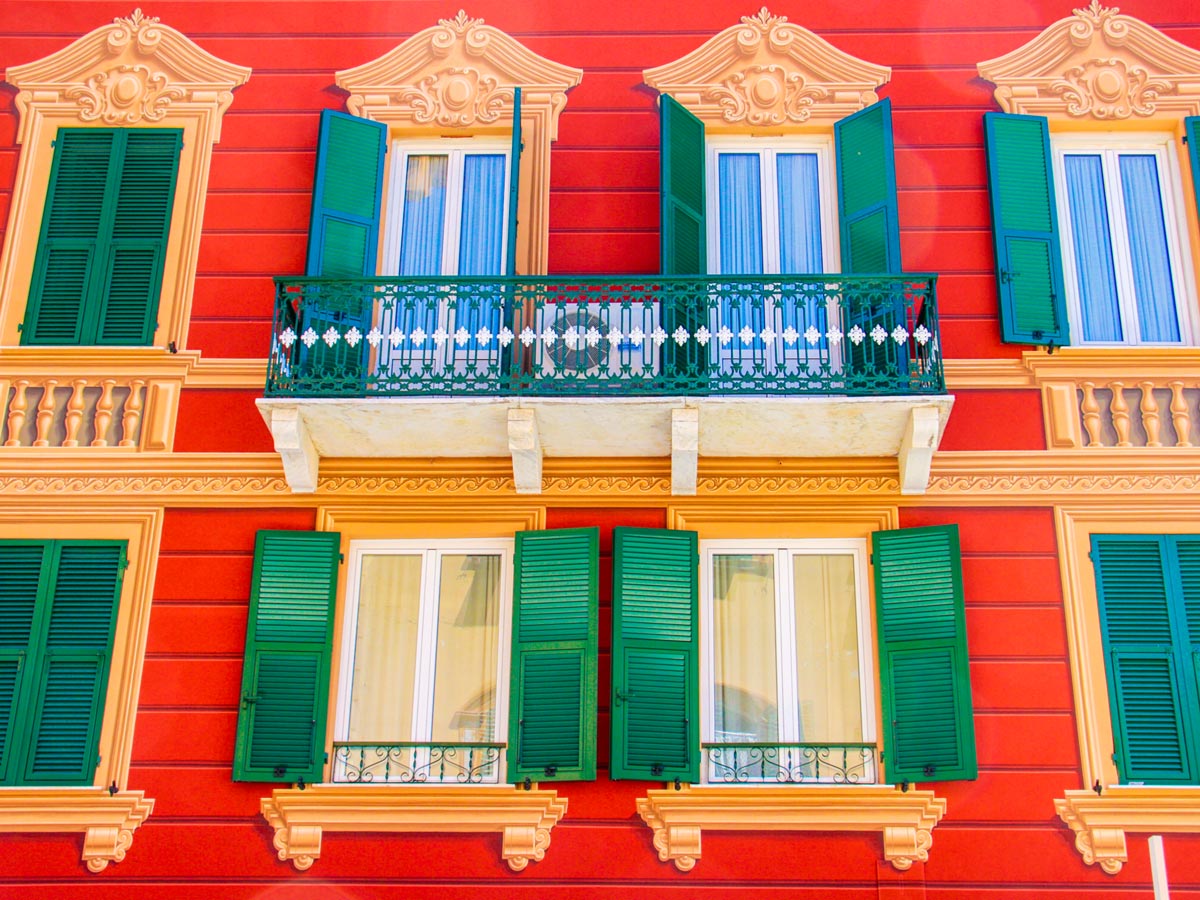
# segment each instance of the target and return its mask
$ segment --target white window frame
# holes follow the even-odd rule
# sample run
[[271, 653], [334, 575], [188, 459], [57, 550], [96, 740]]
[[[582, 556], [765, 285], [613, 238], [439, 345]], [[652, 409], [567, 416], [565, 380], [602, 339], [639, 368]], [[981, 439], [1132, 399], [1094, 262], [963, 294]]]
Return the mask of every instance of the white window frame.
[[[873, 619], [867, 567], [868, 547], [865, 539], [731, 540], [700, 541], [700, 692], [701, 744], [713, 742], [715, 721], [714, 660], [715, 630], [713, 584], [713, 561], [715, 556], [734, 554], [774, 555], [775, 559], [775, 585], [777, 701], [780, 743], [798, 742], [799, 726], [795, 692], [797, 680], [795, 648], [790, 636], [795, 634], [794, 609], [794, 589], [792, 557], [804, 555], [824, 556], [848, 555], [853, 557], [858, 635], [860, 702], [862, 720], [862, 744], [877, 744], [876, 694], [879, 678], [872, 637]], [[873, 780], [879, 763], [876, 759], [866, 780]], [[705, 760], [700, 778], [708, 783], [709, 774]]]
[[[371, 539], [350, 541], [345, 598], [333, 742], [348, 741], [363, 557], [370, 555], [423, 555], [414, 687], [412, 735], [393, 737], [396, 742], [430, 742], [436, 654], [437, 601], [441, 558], [445, 555], [490, 555], [500, 557], [500, 568], [495, 705], [496, 732], [492, 742], [507, 744], [507, 734], [510, 662], [514, 539], [387, 540]], [[496, 764], [498, 784], [505, 781], [505, 755], [502, 751]]]
[[832, 135], [804, 135], [761, 137], [741, 135], [707, 137], [706, 146], [706, 201], [707, 249], [710, 274], [721, 274], [713, 271], [720, 256], [720, 220], [718, 155], [725, 153], [752, 153], [760, 156], [760, 194], [763, 217], [763, 274], [780, 274], [779, 221], [776, 156], [781, 153], [815, 153], [818, 158], [818, 189], [820, 193], [820, 208], [823, 266], [822, 273], [792, 273], [797, 274], [815, 274], [836, 273], [840, 272], [840, 243], [836, 187], [834, 141]]
[[[399, 270], [407, 167], [408, 159], [413, 156], [444, 155], [448, 157], [445, 216], [443, 226], [442, 258], [439, 271], [440, 276], [452, 278], [457, 276], [463, 197], [464, 160], [467, 155], [503, 155], [505, 172], [502, 229], [510, 221], [511, 138], [474, 137], [431, 139], [430, 140], [396, 139], [391, 142], [387, 196], [384, 200], [384, 236], [382, 271], [385, 277], [396, 277]], [[501, 239], [500, 274], [506, 272], [508, 248], [506, 239]]]
[[[1190, 256], [1190, 240], [1182, 211], [1186, 209], [1178, 156], [1171, 144], [1171, 136], [1154, 134], [1051, 134], [1052, 153], [1064, 280], [1072, 344], [1078, 346], [1105, 347], [1142, 346], [1173, 347], [1195, 346], [1197, 331], [1196, 312], [1188, 298], [1197, 296]], [[1178, 343], [1142, 341], [1133, 279], [1124, 204], [1112, 201], [1122, 194], [1116, 160], [1120, 154], [1148, 154], [1157, 158], [1168, 252], [1180, 338]], [[1093, 153], [1102, 156], [1107, 211], [1117, 285], [1119, 315], [1124, 341], [1085, 341], [1082, 336], [1083, 315], [1065, 172], [1064, 156]]]

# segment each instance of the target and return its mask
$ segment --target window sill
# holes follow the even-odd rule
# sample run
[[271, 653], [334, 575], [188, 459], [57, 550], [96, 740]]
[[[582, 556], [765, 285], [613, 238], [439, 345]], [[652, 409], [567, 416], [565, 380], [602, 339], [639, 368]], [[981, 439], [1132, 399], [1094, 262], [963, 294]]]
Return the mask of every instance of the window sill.
[[550, 831], [566, 813], [567, 798], [559, 798], [556, 791], [524, 790], [511, 786], [455, 786], [333, 785], [325, 784], [299, 788], [278, 789], [261, 802], [261, 813], [275, 831], [274, 844], [280, 861], [291, 861], [297, 870], [307, 870], [320, 855], [322, 834], [326, 831], [351, 832], [465, 832], [502, 834], [502, 857], [513, 871], [522, 871], [530, 861], [541, 861], [550, 842]]
[[146, 821], [153, 808], [154, 801], [145, 799], [143, 791], [121, 791], [110, 795], [107, 789], [96, 787], [74, 788], [16, 788], [0, 789], [0, 832], [82, 832], [84, 836], [82, 858], [91, 872], [102, 872], [110, 862], [121, 862], [132, 842], [133, 831]]
[[1125, 836], [1126, 831], [1147, 832], [1187, 832], [1200, 833], [1200, 788], [1188, 786], [1168, 787], [1117, 786], [1106, 788], [1100, 796], [1090, 790], [1068, 791], [1062, 799], [1054, 800], [1058, 816], [1075, 832], [1075, 845], [1087, 865], [1098, 864], [1107, 874], [1116, 875], [1128, 859]]
[[662, 862], [672, 861], [681, 872], [691, 871], [701, 854], [701, 830], [874, 831], [882, 832], [884, 856], [898, 870], [908, 870], [914, 861], [926, 861], [932, 841], [931, 831], [945, 813], [947, 801], [926, 790], [903, 791], [891, 786], [699, 786], [649, 791], [646, 797], [638, 800], [638, 813], [654, 833], [654, 845]]

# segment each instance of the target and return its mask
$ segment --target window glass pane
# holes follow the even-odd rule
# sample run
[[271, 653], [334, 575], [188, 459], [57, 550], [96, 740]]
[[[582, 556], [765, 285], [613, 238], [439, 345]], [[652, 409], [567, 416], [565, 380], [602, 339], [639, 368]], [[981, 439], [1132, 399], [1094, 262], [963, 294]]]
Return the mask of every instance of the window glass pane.
[[458, 275], [494, 276], [502, 274], [501, 265], [503, 247], [505, 242], [504, 221], [505, 181], [507, 168], [505, 155], [500, 154], [467, 154], [464, 159], [463, 203], [460, 234]]
[[775, 608], [775, 556], [766, 554], [715, 555], [713, 567], [714, 667], [714, 742], [774, 742], [779, 740], [777, 701], [776, 627]]
[[444, 155], [411, 155], [407, 162], [399, 270], [399, 274], [405, 276], [429, 276], [441, 274], [448, 157]]
[[791, 274], [803, 274], [824, 272], [819, 196], [818, 161], [816, 153], [779, 153], [777, 157], [780, 248], [780, 272]]
[[763, 269], [761, 192], [760, 185], [760, 156], [756, 153], [720, 153], [718, 158], [719, 206], [719, 262], [721, 274], [761, 274]]
[[496, 555], [472, 555], [444, 554], [441, 559], [436, 646], [432, 733], [432, 742], [491, 742], [496, 738], [495, 698], [498, 643], [498, 615], [500, 600], [500, 557]]
[[348, 741], [390, 743], [412, 740], [414, 681], [421, 585], [422, 559], [421, 554], [401, 555], [364, 555], [362, 563], [351, 694]]
[[1136, 301], [1142, 341], [1178, 342], [1180, 338], [1169, 257], [1165, 218], [1156, 157], [1151, 154], [1123, 154], [1118, 158], [1129, 239]]
[[797, 666], [797, 692], [800, 710], [800, 741], [815, 743], [855, 743], [863, 741], [857, 614], [853, 556], [841, 555], [797, 555], [793, 557]]
[[1101, 156], [1093, 155], [1065, 155], [1064, 162], [1077, 278], [1082, 314], [1083, 340], [1088, 341], [1118, 342], [1123, 339], [1118, 306], [1117, 289]]

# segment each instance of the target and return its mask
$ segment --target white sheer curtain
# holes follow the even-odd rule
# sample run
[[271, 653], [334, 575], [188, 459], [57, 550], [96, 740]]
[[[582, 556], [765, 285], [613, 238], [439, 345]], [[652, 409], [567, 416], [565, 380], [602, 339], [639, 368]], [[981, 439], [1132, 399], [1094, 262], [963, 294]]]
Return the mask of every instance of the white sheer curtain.
[[431, 732], [432, 742], [490, 742], [496, 739], [495, 703], [498, 642], [498, 614], [500, 602], [500, 557], [492, 555], [446, 555], [441, 557]]
[[725, 554], [713, 556], [714, 680], [714, 742], [775, 742], [779, 740], [777, 694], [775, 558], [773, 554]]
[[1170, 262], [1157, 157], [1152, 154], [1120, 154], [1119, 165], [1126, 220], [1129, 231], [1130, 254], [1141, 340], [1153, 342], [1180, 342], [1180, 334]]
[[1116, 277], [1107, 209], [1108, 204], [1101, 156], [1097, 154], [1070, 154], [1063, 158], [1066, 179], [1077, 282], [1081, 308], [1084, 341], [1117, 342], [1123, 340], [1119, 309]]

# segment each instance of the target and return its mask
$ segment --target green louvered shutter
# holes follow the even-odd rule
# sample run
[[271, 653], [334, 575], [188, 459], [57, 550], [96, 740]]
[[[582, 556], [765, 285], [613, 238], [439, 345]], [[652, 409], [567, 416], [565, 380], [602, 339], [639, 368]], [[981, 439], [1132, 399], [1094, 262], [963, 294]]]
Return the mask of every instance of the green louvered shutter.
[[595, 780], [596, 748], [598, 620], [598, 530], [593, 528], [516, 533], [508, 772], [508, 780]]
[[889, 781], [939, 781], [977, 778], [977, 770], [958, 528], [954, 525], [877, 532], [872, 535], [883, 710], [885, 769]]
[[987, 112], [984, 116], [985, 145], [987, 153], [1001, 331], [1004, 342], [1062, 346], [1069, 344], [1061, 254], [1047, 119], [1041, 117]]
[[52, 344], [147, 345], [154, 337], [182, 137], [179, 129], [60, 129], [55, 144], [55, 155], [22, 337], [23, 344]]
[[890, 99], [884, 99], [837, 122], [834, 127], [838, 176], [838, 201], [842, 271], [849, 274], [894, 274], [903, 272], [901, 253], [891, 109]]
[[322, 779], [332, 642], [332, 624], [339, 558], [340, 534], [332, 532], [260, 531], [257, 536], [233, 774], [234, 781], [314, 782]]
[[522, 150], [521, 117], [521, 88], [517, 86], [514, 90], [514, 102], [511, 143], [509, 183], [506, 261], [506, 274], [510, 276], [516, 275], [516, 266], [518, 222], [520, 159]]
[[43, 542], [0, 542], [0, 583], [2, 587], [0, 603], [0, 784], [12, 784], [29, 728], [23, 727], [26, 717], [19, 714], [29, 710], [29, 699], [22, 696], [28, 673], [36, 661], [31, 646], [38, 609], [38, 596], [44, 592], [44, 578], [49, 570], [43, 564], [47, 555], [47, 545]]
[[696, 532], [616, 527], [614, 534], [612, 678], [612, 736], [611, 777], [617, 779], [674, 780], [699, 781], [698, 650], [698, 553]]
[[124, 149], [115, 190], [115, 207], [107, 256], [95, 299], [98, 314], [95, 343], [102, 345], [148, 345], [153, 342], [162, 287], [163, 273], [182, 142], [182, 131], [175, 129], [123, 131]]
[[124, 570], [126, 542], [83, 541], [52, 543], [48, 590], [45, 595], [40, 658], [34, 666], [27, 749], [19, 783], [26, 785], [90, 785], [94, 779], [115, 624]]
[[1200, 214], [1200, 116], [1193, 116], [1184, 118], [1191, 169], [1193, 186], [1198, 214]]
[[1122, 783], [1193, 784], [1197, 781], [1195, 666], [1192, 648], [1200, 623], [1190, 635], [1181, 589], [1180, 571], [1188, 571], [1191, 606], [1200, 602], [1197, 589], [1197, 544], [1187, 541], [1179, 558], [1174, 557], [1174, 539], [1159, 536], [1093, 535], [1091, 556], [1096, 570], [1099, 607], [1115, 742], [1115, 760]]
[[[707, 274], [705, 196], [705, 129], [702, 121], [667, 94], [661, 94], [660, 100], [660, 269], [664, 275], [702, 275]], [[706, 370], [707, 353], [694, 341], [688, 341], [681, 347], [672, 340], [663, 345], [665, 373], [681, 380], [680, 387], [689, 385]], [[691, 305], [683, 301], [667, 304], [662, 311], [663, 327], [669, 335], [682, 325], [690, 334], [706, 322], [707, 315], [694, 304], [703, 301], [698, 297]]]

